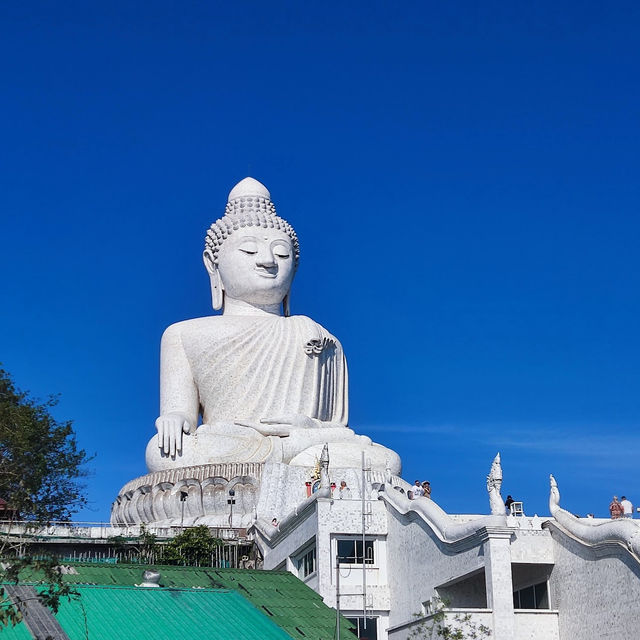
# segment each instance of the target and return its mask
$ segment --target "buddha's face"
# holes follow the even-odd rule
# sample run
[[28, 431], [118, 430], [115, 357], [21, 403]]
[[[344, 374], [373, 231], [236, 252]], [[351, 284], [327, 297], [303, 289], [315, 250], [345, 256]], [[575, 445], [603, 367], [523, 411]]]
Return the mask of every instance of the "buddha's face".
[[294, 254], [291, 240], [287, 234], [277, 229], [257, 227], [244, 227], [232, 233], [223, 243], [218, 254], [218, 270], [226, 296], [258, 305], [279, 304], [290, 290], [295, 271]]

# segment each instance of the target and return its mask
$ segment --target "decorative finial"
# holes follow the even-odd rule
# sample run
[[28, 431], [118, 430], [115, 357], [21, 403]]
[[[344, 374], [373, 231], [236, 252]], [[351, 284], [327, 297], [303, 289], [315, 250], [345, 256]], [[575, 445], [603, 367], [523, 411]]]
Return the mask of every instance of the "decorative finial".
[[320, 488], [330, 487], [330, 482], [328, 472], [329, 462], [329, 458], [328, 443], [325, 443], [320, 457]]
[[493, 460], [489, 475], [487, 477], [487, 490], [489, 494], [491, 513], [493, 515], [504, 515], [505, 509], [501, 494], [500, 492], [503, 478], [499, 451]]
[[244, 197], [254, 197], [263, 198], [266, 200], [270, 200], [270, 193], [266, 187], [259, 181], [251, 177], [246, 177], [235, 185], [229, 194], [228, 199], [229, 202]]
[[497, 480], [501, 482], [503, 478], [501, 464], [501, 459], [499, 451], [493, 460], [490, 472], [490, 476]]
[[550, 487], [549, 506], [551, 514], [555, 515], [558, 509], [559, 509], [560, 497], [558, 486], [554, 476], [550, 473]]

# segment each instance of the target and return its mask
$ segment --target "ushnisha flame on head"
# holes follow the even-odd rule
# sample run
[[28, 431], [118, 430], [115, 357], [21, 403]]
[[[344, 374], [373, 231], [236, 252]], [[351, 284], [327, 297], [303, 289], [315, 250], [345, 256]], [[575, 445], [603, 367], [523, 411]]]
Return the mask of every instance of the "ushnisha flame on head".
[[205, 248], [212, 253], [215, 263], [218, 264], [218, 255], [223, 242], [235, 231], [244, 227], [274, 228], [284, 232], [291, 239], [294, 255], [295, 267], [298, 267], [300, 252], [298, 238], [293, 228], [288, 222], [277, 215], [275, 206], [270, 198], [270, 194], [266, 187], [253, 178], [247, 177], [238, 183], [230, 192], [223, 217], [215, 221], [208, 230], [205, 240]]

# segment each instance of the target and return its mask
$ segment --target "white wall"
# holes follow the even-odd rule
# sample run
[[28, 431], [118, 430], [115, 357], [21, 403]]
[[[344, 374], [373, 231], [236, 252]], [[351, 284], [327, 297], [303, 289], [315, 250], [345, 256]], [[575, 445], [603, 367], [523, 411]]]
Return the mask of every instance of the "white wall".
[[[492, 614], [491, 610], [470, 609], [452, 610], [448, 611], [442, 623], [453, 630], [459, 630], [465, 633], [465, 637], [473, 637], [470, 633], [481, 625], [491, 628], [492, 622]], [[417, 636], [421, 640], [437, 640], [442, 637], [438, 632], [439, 623], [435, 622], [432, 616], [425, 616], [413, 620], [405, 624], [394, 627], [390, 627], [388, 636], [389, 640], [414, 640]], [[462, 618], [468, 615], [470, 618], [469, 622], [463, 622]], [[478, 638], [484, 638], [480, 634]]]
[[555, 565], [551, 573], [550, 584], [551, 607], [559, 610], [560, 640], [631, 640], [640, 637], [640, 564], [621, 546], [613, 543], [598, 549], [588, 548], [563, 533], [551, 524], [550, 529], [554, 543]]
[[[559, 640], [558, 615], [557, 611], [547, 610], [516, 610], [514, 617], [515, 621], [515, 640]], [[576, 636], [574, 640], [582, 640], [583, 636]]]
[[[264, 569], [273, 569], [285, 562], [298, 551], [312, 540], [316, 536], [316, 532], [318, 528], [317, 517], [317, 513], [315, 508], [311, 508], [281, 540], [271, 549], [264, 539], [257, 533], [256, 540], [264, 556]], [[287, 569], [291, 570], [292, 567], [287, 564]]]
[[388, 544], [389, 582], [392, 605], [390, 616], [390, 625], [395, 626], [411, 620], [416, 613], [421, 613], [423, 603], [435, 595], [434, 587], [451, 581], [456, 578], [484, 568], [484, 559], [482, 545], [456, 553], [447, 545], [441, 542], [423, 520], [413, 514], [405, 516], [396, 513], [393, 509], [388, 509]]

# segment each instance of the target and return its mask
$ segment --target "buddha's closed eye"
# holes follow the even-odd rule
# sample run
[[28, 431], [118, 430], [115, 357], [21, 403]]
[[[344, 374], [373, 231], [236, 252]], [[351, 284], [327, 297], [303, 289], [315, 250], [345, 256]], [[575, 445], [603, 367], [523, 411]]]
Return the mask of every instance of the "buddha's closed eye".
[[239, 250], [247, 254], [248, 254], [252, 255], [257, 253], [258, 251], [257, 245], [254, 243], [243, 243], [239, 248]]

